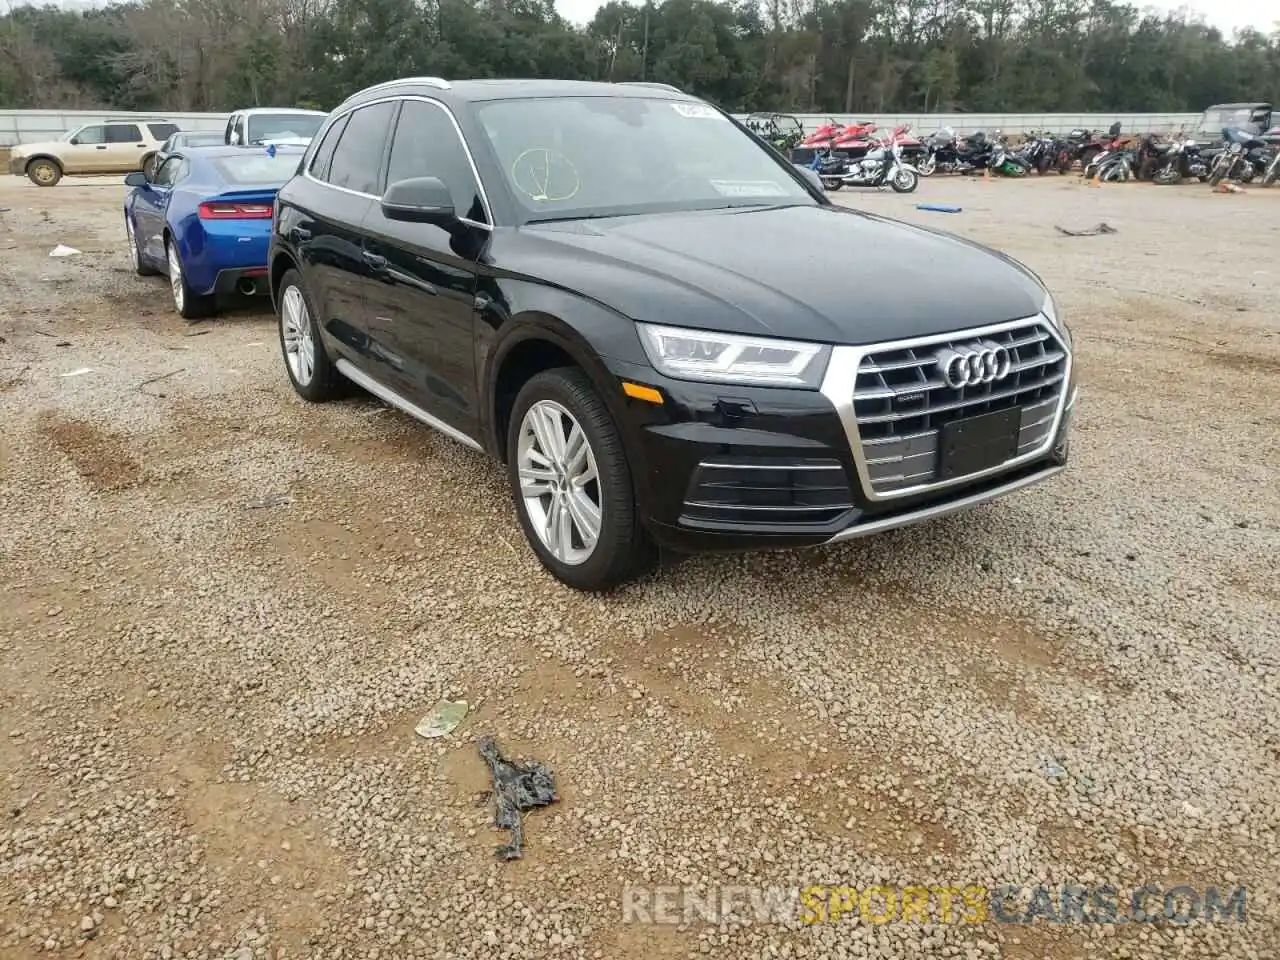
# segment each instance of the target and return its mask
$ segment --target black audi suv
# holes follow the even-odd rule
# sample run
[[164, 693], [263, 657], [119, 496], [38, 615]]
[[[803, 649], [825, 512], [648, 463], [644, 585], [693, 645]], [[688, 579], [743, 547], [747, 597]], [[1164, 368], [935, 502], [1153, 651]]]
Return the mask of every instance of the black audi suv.
[[365, 89], [335, 109], [312, 141], [294, 178], [278, 191], [269, 272], [286, 369], [300, 396], [325, 401], [351, 382], [453, 438], [505, 462], [516, 511], [533, 551], [557, 578], [580, 589], [604, 589], [637, 574], [660, 546], [683, 552], [811, 546], [864, 535], [955, 511], [1030, 485], [1064, 469], [1075, 390], [1070, 336], [1038, 276], [1011, 258], [960, 238], [833, 205], [810, 177], [717, 108], [663, 85], [409, 78]]

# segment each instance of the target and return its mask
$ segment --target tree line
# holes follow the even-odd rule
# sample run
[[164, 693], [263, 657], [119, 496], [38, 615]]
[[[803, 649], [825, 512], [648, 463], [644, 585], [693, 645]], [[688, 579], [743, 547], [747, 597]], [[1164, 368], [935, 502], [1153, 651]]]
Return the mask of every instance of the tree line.
[[1104, 0], [667, 0], [658, 4], [610, 0], [581, 28], [557, 15], [552, 0], [134, 0], [80, 14], [39, 6], [11, 8], [0, 20], [0, 108], [225, 111], [241, 106], [284, 105], [330, 108], [356, 89], [398, 76], [533, 77], [668, 82], [734, 111], [770, 110], [819, 113], [942, 112], [1199, 111], [1211, 103], [1280, 97], [1280, 32], [1238, 31], [1232, 38], [1182, 15], [1146, 16], [1132, 5]]

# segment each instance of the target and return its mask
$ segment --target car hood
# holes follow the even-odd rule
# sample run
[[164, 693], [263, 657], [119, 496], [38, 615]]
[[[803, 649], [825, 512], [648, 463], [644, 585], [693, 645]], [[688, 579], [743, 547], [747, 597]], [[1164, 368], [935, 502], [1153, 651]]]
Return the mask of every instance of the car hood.
[[43, 141], [39, 142], [18, 144], [10, 149], [10, 157], [30, 156], [37, 153], [59, 153], [68, 146], [68, 141]]
[[1032, 272], [1005, 255], [952, 235], [834, 206], [738, 209], [532, 224], [495, 238], [495, 259], [500, 266], [592, 298], [633, 319], [725, 332], [848, 344], [861, 344], [934, 334], [1032, 316], [1042, 308], [1046, 291]]

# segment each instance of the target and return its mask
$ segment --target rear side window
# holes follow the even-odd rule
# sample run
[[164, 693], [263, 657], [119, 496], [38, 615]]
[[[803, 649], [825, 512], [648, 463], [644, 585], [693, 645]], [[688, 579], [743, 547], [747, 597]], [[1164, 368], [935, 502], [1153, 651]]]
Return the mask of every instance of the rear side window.
[[389, 131], [395, 104], [390, 101], [354, 110], [335, 148], [327, 180], [333, 185], [371, 195], [378, 195], [381, 191], [381, 170], [384, 147]]
[[146, 125], [154, 140], [163, 141], [179, 131], [176, 124], [168, 123], [155, 123]]
[[106, 127], [108, 143], [135, 143], [141, 141], [142, 137], [139, 127], [134, 124], [113, 124]]
[[458, 215], [477, 222], [486, 222], [478, 186], [459, 135], [444, 108], [424, 101], [406, 100], [402, 104], [391, 150], [387, 180], [388, 184], [415, 177], [436, 177], [450, 189]]
[[310, 166], [311, 175], [320, 180], [327, 180], [334, 151], [341, 135], [349, 119], [349, 115], [336, 121], [328, 130], [316, 150]]

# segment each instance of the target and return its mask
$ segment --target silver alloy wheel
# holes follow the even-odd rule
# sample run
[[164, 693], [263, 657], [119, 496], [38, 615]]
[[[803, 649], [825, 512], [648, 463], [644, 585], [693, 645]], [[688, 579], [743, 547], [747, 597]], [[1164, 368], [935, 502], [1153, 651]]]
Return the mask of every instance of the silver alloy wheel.
[[603, 515], [602, 499], [596, 461], [585, 431], [569, 411], [554, 400], [542, 400], [530, 407], [521, 422], [516, 456], [521, 495], [531, 525], [543, 543], [557, 560], [570, 565], [579, 565], [590, 558], [599, 539]]
[[287, 364], [294, 379], [301, 387], [309, 385], [314, 375], [315, 365], [315, 349], [310, 318], [305, 299], [297, 286], [291, 285], [284, 290], [281, 301], [281, 325]]
[[126, 228], [130, 257], [132, 265], [136, 271], [140, 266], [140, 257], [136, 240], [135, 230], [130, 216], [127, 213], [125, 217], [126, 223]]
[[168, 270], [174, 302], [179, 314], [184, 310], [185, 292], [181, 264], [175, 243], [169, 243], [167, 249]]

